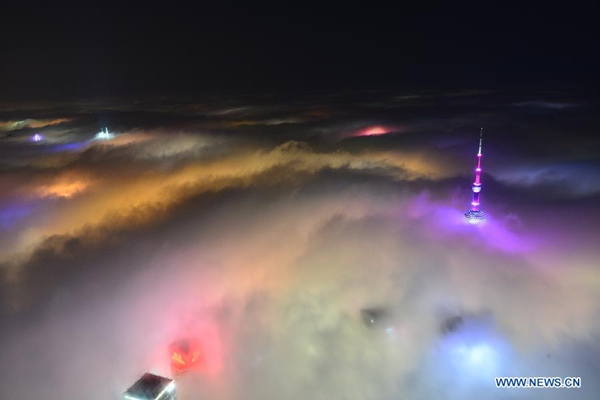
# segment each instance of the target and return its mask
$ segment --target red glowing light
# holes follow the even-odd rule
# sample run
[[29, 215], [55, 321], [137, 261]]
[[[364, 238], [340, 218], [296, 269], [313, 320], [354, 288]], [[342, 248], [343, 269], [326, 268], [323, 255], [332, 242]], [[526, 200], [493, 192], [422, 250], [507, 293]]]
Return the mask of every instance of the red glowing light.
[[215, 378], [219, 375], [223, 367], [223, 351], [221, 337], [218, 327], [213, 323], [205, 321], [181, 336], [181, 339], [170, 344], [168, 348], [168, 354], [171, 370], [173, 376], [186, 372], [201, 372], [205, 377]]
[[357, 136], [372, 136], [388, 134], [391, 130], [383, 126], [370, 126], [360, 131]]
[[206, 361], [199, 341], [192, 338], [185, 338], [172, 343], [169, 347], [169, 352], [171, 355], [171, 371], [174, 376], [188, 370], [197, 370], [201, 371], [206, 370]]

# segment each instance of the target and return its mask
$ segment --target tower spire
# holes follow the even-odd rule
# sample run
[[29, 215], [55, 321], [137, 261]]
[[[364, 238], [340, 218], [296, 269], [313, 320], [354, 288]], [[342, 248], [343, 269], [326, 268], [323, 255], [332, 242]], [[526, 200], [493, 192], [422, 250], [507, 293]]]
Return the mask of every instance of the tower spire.
[[472, 186], [473, 195], [471, 204], [471, 208], [466, 212], [465, 212], [464, 216], [468, 222], [473, 223], [477, 223], [482, 222], [486, 219], [483, 213], [479, 208], [480, 202], [480, 193], [482, 188], [481, 179], [481, 174], [482, 144], [483, 127], [481, 127], [480, 132], [479, 148], [477, 155], [477, 166], [475, 170], [475, 180]]

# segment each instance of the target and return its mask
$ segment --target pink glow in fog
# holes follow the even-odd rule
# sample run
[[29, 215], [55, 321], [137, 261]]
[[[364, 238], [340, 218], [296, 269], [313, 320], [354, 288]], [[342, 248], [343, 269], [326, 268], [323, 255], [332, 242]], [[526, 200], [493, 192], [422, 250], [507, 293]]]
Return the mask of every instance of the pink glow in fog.
[[391, 131], [389, 128], [382, 126], [370, 126], [368, 127], [363, 129], [358, 132], [355, 136], [372, 136], [383, 135], [388, 133]]
[[430, 199], [428, 195], [424, 193], [414, 199], [408, 207], [408, 215], [410, 219], [417, 220], [423, 225], [427, 225], [430, 229], [427, 234], [437, 240], [442, 241], [462, 235], [470, 236], [479, 233], [478, 237], [486, 247], [500, 250], [507, 253], [524, 253], [535, 250], [539, 241], [532, 232], [522, 232], [511, 229], [506, 217], [497, 217], [490, 213], [485, 225], [477, 225], [465, 224], [457, 209], [442, 202], [436, 202]]

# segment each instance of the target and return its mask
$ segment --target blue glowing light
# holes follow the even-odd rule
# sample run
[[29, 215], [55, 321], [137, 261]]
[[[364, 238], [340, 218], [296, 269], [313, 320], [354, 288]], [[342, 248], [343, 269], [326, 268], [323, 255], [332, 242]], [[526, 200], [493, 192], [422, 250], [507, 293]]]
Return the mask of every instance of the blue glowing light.
[[0, 230], [8, 230], [16, 224], [22, 219], [28, 216], [32, 213], [34, 209], [34, 205], [29, 203], [22, 202], [20, 203], [6, 204], [0, 207]]
[[82, 149], [89, 144], [86, 142], [74, 142], [72, 143], [64, 143], [58, 144], [50, 148], [50, 151], [55, 152], [64, 152], [66, 151], [71, 152], [78, 151]]
[[495, 364], [496, 359], [497, 355], [493, 348], [490, 345], [483, 343], [473, 345], [469, 346], [465, 345], [459, 346], [456, 350], [456, 354], [463, 362], [473, 366], [482, 366], [486, 365]]
[[481, 316], [467, 316], [462, 324], [444, 335], [439, 342], [437, 350], [434, 354], [436, 363], [436, 369], [445, 376], [451, 376], [458, 381], [467, 385], [479, 382], [485, 382], [510, 368], [513, 353], [509, 344], [495, 328], [493, 322], [489, 317]]

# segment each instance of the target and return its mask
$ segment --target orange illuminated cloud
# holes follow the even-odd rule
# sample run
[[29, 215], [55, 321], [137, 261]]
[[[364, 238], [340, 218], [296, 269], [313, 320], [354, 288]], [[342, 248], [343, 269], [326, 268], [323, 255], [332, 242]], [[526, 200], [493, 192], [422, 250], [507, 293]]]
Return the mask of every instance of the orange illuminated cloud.
[[41, 197], [63, 197], [67, 198], [72, 196], [84, 190], [87, 186], [86, 182], [80, 181], [75, 181], [73, 182], [60, 182], [55, 184], [49, 185], [45, 185], [37, 188], [36, 193]]
[[[30, 246], [34, 246], [45, 238], [53, 235], [74, 234], [84, 228], [100, 227], [116, 229], [127, 226], [157, 223], [175, 207], [193, 196], [208, 192], [216, 192], [229, 188], [265, 183], [259, 176], [270, 171], [282, 171], [276, 182], [293, 179], [295, 173], [315, 173], [323, 169], [376, 170], [384, 171], [392, 177], [400, 179], [414, 179], [423, 178], [438, 179], [452, 174], [452, 169], [442, 167], [439, 163], [433, 162], [424, 154], [395, 151], [376, 152], [371, 151], [355, 154], [339, 152], [329, 154], [314, 152], [306, 145], [296, 142], [289, 142], [271, 150], [246, 149], [216, 160], [195, 160], [176, 169], [135, 172], [137, 168], [132, 168], [129, 174], [105, 176], [99, 171], [70, 171], [50, 179], [46, 178], [28, 186], [27, 195], [37, 197], [56, 197], [69, 199], [69, 203], [55, 210], [53, 216], [22, 237], [19, 246], [14, 247], [17, 252]], [[90, 196], [78, 197], [84, 192]]]
[[71, 121], [71, 118], [56, 118], [58, 119], [45, 120], [31, 119], [27, 119], [16, 121], [0, 121], [0, 130], [5, 131], [9, 131], [26, 128], [42, 128], [48, 126], [52, 126]]
[[42, 198], [47, 197], [69, 198], [87, 189], [90, 185], [91, 179], [80, 173], [74, 173], [72, 170], [50, 178], [46, 177], [43, 177], [28, 185], [22, 188], [21, 191], [26, 197]]

